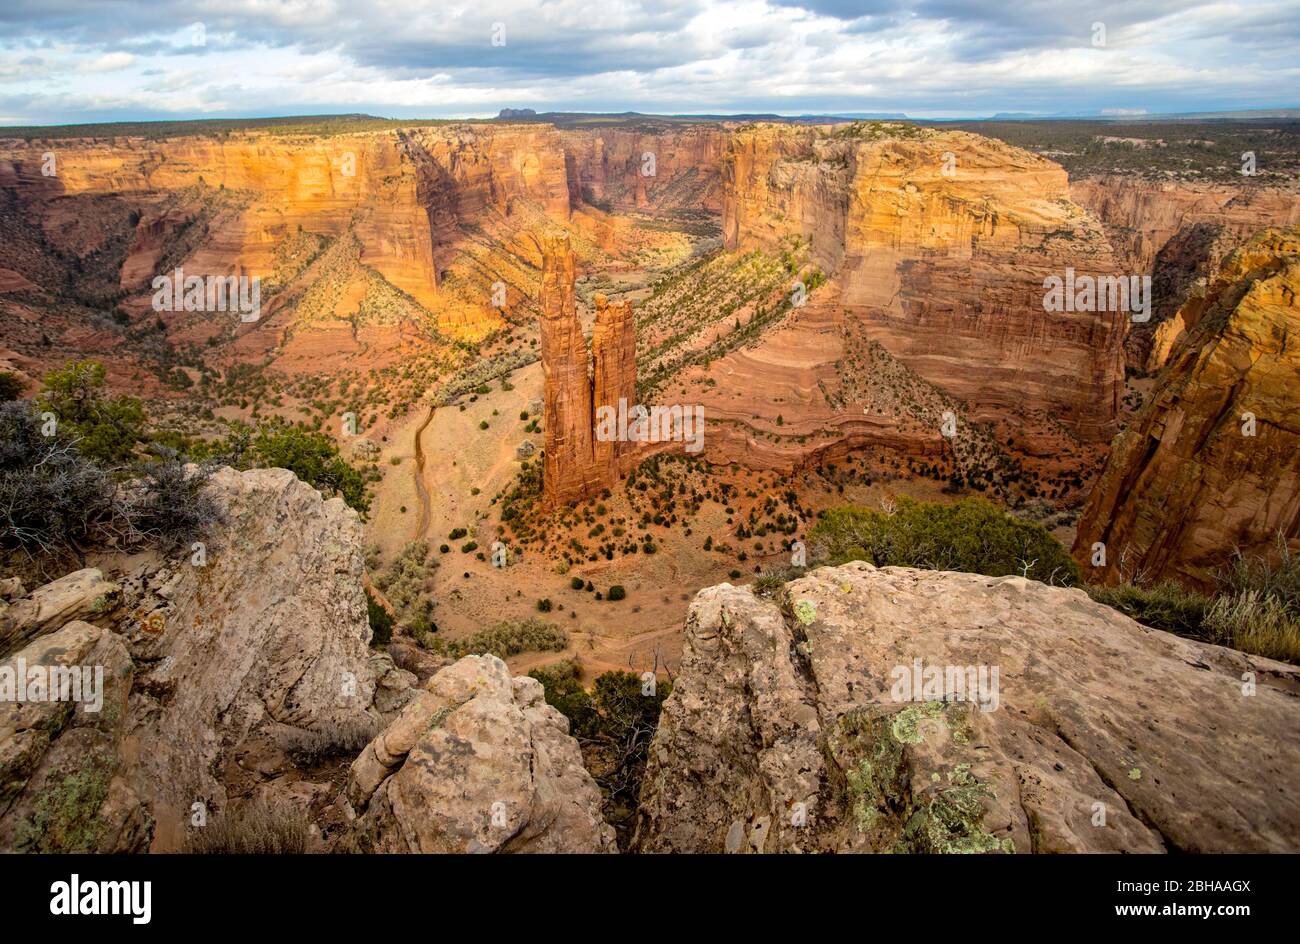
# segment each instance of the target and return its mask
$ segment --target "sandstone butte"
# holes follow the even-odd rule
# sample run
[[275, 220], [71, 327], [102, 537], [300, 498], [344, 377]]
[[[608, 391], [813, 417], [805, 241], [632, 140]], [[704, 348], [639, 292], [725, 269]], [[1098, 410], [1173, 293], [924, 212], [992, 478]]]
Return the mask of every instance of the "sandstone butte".
[[1205, 294], [1189, 298], [1169, 325], [1170, 360], [1141, 412], [1117, 438], [1079, 522], [1074, 555], [1083, 567], [1090, 567], [1095, 543], [1105, 544], [1107, 559], [1099, 574], [1106, 580], [1179, 578], [1198, 587], [1210, 585], [1215, 568], [1234, 547], [1246, 552], [1272, 550], [1279, 534], [1293, 541], [1300, 514], [1300, 414], [1296, 401], [1300, 372], [1300, 306], [1300, 230], [1265, 230], [1231, 255]]
[[[545, 433], [543, 486], [545, 502], [552, 508], [585, 498], [618, 480], [620, 457], [627, 454], [627, 441], [597, 441], [595, 425], [600, 408], [607, 406], [617, 410], [621, 398], [629, 409], [636, 401], [635, 325], [630, 301], [610, 303], [602, 296], [597, 296], [590, 359], [576, 307], [575, 284], [575, 258], [567, 235], [548, 233], [542, 236], [542, 260], [540, 333], [544, 388], [543, 410]], [[595, 360], [593, 373], [589, 360]]]
[[1048, 411], [1084, 440], [1104, 441], [1115, 433], [1123, 382], [1123, 339], [1128, 315], [1119, 312], [1061, 313], [1043, 310], [1043, 279], [1072, 267], [1079, 272], [1116, 273], [1116, 260], [1105, 234], [1092, 216], [1071, 201], [1066, 171], [1056, 164], [1000, 142], [967, 133], [908, 128], [905, 132], [837, 133], [783, 125], [759, 125], [735, 131], [723, 163], [723, 233], [727, 248], [777, 248], [782, 238], [797, 236], [811, 246], [813, 260], [831, 279], [840, 318], [861, 320], [865, 331], [925, 379], [965, 402], [973, 420], [1008, 420], [1029, 411]]

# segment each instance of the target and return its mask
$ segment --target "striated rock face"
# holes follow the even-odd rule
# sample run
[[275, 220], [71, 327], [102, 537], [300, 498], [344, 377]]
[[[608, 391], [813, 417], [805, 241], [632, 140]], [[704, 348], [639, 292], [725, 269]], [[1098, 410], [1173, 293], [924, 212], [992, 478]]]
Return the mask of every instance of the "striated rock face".
[[1300, 231], [1264, 231], [1232, 255], [1204, 295], [1191, 298], [1168, 324], [1183, 329], [1186, 337], [1170, 339], [1173, 355], [1143, 410], [1116, 441], [1080, 520], [1074, 556], [1089, 566], [1094, 542], [1106, 544], [1106, 564], [1100, 575], [1109, 580], [1142, 574], [1151, 579], [1177, 577], [1204, 587], [1234, 548], [1267, 552], [1279, 533], [1294, 544], [1300, 534], [1300, 306]]
[[362, 850], [389, 853], [616, 852], [614, 831], [600, 816], [600, 791], [584, 767], [577, 742], [569, 736], [567, 719], [544, 702], [541, 683], [526, 677], [511, 678], [505, 663], [493, 656], [469, 656], [438, 672], [399, 717], [366, 747], [351, 767], [347, 789], [348, 802], [361, 814], [354, 828]]
[[611, 129], [560, 132], [571, 166], [572, 199], [623, 208], [649, 207], [717, 210], [721, 208], [721, 164], [730, 133], [722, 126], [711, 123], [677, 130], [643, 131]]
[[1257, 185], [1152, 181], [1130, 176], [1101, 176], [1071, 181], [1070, 196], [1100, 220], [1128, 271], [1152, 275], [1155, 303], [1150, 323], [1136, 325], [1125, 343], [1129, 364], [1155, 372], [1164, 364], [1170, 350], [1152, 335], [1187, 299], [1213, 281], [1219, 267], [1232, 251], [1264, 227], [1300, 225], [1300, 188]]
[[594, 485], [594, 443], [593, 414], [586, 345], [576, 311], [575, 280], [575, 258], [566, 235], [543, 235], [543, 259], [541, 284], [540, 349], [544, 380], [544, 415], [545, 438], [543, 484], [546, 503], [555, 506], [576, 500], [586, 494]]
[[[66, 226], [86, 200], [107, 195], [126, 202], [139, 215], [120, 273], [120, 288], [144, 294], [157, 270], [179, 264], [191, 275], [250, 275], [279, 288], [298, 271], [306, 254], [293, 244], [298, 233], [357, 240], [360, 261], [437, 315], [444, 326], [455, 330], [477, 320], [500, 320], [484, 292], [481, 312], [463, 304], [439, 304], [439, 273], [457, 257], [463, 223], [481, 226], [488, 218], [503, 219], [532, 208], [546, 218], [564, 222], [570, 215], [568, 172], [562, 143], [555, 128], [540, 125], [484, 127], [452, 126], [323, 136], [296, 136], [250, 132], [223, 138], [176, 138], [163, 141], [127, 138], [0, 143], [0, 190], [11, 189], [25, 202], [41, 205], [38, 215], [48, 234]], [[57, 156], [58, 177], [41, 176], [42, 155], [52, 149]], [[132, 310], [148, 305], [146, 293], [127, 303]]]
[[546, 234], [542, 237], [543, 253], [541, 289], [540, 346], [544, 380], [544, 422], [546, 439], [543, 472], [544, 499], [552, 507], [584, 498], [617, 479], [618, 457], [626, 451], [627, 442], [597, 442], [595, 426], [596, 408], [606, 405], [617, 407], [620, 396], [626, 400], [629, 408], [634, 404], [636, 383], [635, 325], [630, 302], [609, 304], [603, 296], [597, 296], [592, 346], [595, 363], [594, 380], [591, 376], [587, 351], [576, 309], [575, 282], [575, 258], [566, 235]]
[[358, 515], [338, 498], [327, 501], [285, 469], [238, 472], [225, 467], [212, 476], [210, 488], [226, 519], [206, 541], [206, 563], [196, 567], [188, 554], [149, 576], [140, 599], [122, 625], [138, 670], [130, 708], [128, 748], [133, 759], [132, 780], [141, 794], [152, 797], [156, 818], [174, 822], [199, 798], [220, 809], [226, 799], [221, 776], [250, 757], [268, 757], [287, 734], [371, 727], [377, 719], [369, 711], [375, 695], [366, 604], [362, 589], [362, 530]]
[[776, 248], [793, 236], [811, 247], [813, 260], [831, 277], [844, 310], [866, 320], [871, 336], [925, 379], [968, 404], [973, 420], [1003, 420], [1027, 410], [1051, 411], [1081, 438], [1101, 441], [1114, 434], [1123, 381], [1122, 344], [1128, 315], [1116, 312], [1045, 312], [1043, 279], [1071, 267], [1081, 273], [1120, 274], [1101, 226], [1071, 200], [1064, 169], [1025, 151], [975, 135], [904, 127], [860, 131], [760, 125], [736, 131], [724, 160], [724, 238], [728, 248]]
[[[852, 565], [819, 569], [787, 585], [780, 605], [726, 584], [701, 591], [688, 616], [683, 662], [652, 745], [634, 846], [643, 851], [819, 852], [824, 851], [1030, 852], [1295, 851], [1300, 848], [1300, 801], [1286, 788], [1300, 773], [1300, 669], [1145, 628], [1077, 590], [1054, 588], [1023, 579]], [[930, 667], [984, 670], [981, 697], [941, 699], [943, 688], [912, 701], [899, 680]], [[1255, 694], [1243, 695], [1242, 674], [1257, 677]]]

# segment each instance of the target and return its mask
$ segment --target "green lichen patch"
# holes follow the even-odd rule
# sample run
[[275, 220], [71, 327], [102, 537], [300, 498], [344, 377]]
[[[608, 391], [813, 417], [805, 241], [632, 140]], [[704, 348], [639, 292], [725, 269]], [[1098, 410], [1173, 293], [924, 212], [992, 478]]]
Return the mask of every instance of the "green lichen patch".
[[794, 606], [794, 614], [796, 618], [801, 624], [806, 626], [812, 624], [816, 618], [816, 610], [815, 605], [812, 600], [803, 599], [796, 602]]
[[[969, 706], [942, 702], [921, 702], [890, 713], [873, 707], [843, 714], [831, 741], [836, 753], [849, 761], [844, 766], [848, 802], [855, 825], [873, 847], [883, 851], [956, 853], [1015, 851], [1010, 839], [999, 839], [983, 828], [984, 800], [996, 797], [991, 787], [974, 777], [969, 763], [959, 761], [971, 739]], [[933, 739], [941, 751], [951, 746], [953, 764], [944, 774], [912, 772], [911, 776], [924, 777], [924, 789], [910, 780], [906, 755], [908, 747]]]
[[48, 784], [42, 793], [30, 818], [18, 826], [15, 845], [19, 851], [42, 853], [70, 852], [81, 853], [96, 851], [102, 827], [98, 814], [108, 792], [114, 766], [108, 758], [98, 753], [91, 753], [80, 768]]
[[898, 851], [960, 854], [1002, 852], [1014, 853], [1014, 845], [1010, 838], [999, 839], [983, 828], [984, 800], [996, 798], [992, 788], [971, 775], [969, 764], [961, 763], [946, 773], [947, 785], [926, 794], [908, 819]]

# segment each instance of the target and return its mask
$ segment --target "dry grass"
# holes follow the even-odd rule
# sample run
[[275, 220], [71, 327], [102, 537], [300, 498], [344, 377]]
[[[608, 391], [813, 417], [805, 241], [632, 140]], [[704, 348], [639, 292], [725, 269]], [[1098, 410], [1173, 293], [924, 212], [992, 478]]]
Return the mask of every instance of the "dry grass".
[[252, 802], [211, 818], [205, 826], [193, 828], [187, 833], [185, 851], [196, 854], [304, 854], [308, 847], [310, 824], [304, 812], [296, 807]]

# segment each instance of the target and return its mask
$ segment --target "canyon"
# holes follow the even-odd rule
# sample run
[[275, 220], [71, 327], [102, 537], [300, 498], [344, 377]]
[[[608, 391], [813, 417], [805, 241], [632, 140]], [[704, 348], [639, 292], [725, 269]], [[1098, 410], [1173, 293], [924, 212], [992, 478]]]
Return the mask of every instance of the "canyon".
[[[1208, 287], [1188, 300], [1166, 325], [1179, 327], [1167, 364], [1143, 409], [1118, 437], [1080, 520], [1074, 556], [1106, 580], [1176, 578], [1195, 586], [1210, 587], [1215, 571], [1234, 553], [1267, 555], [1297, 538], [1300, 525], [1300, 412], [1296, 408], [1296, 384], [1300, 376], [1300, 306], [1300, 230], [1264, 230], [1229, 255]], [[1105, 562], [1098, 566], [1092, 561], [1098, 544], [1105, 548]]]
[[[219, 470], [205, 487], [224, 515], [205, 538], [206, 566], [176, 555], [93, 552], [69, 573], [0, 581], [0, 660], [106, 668], [104, 713], [7, 704], [0, 719], [0, 848], [132, 851], [185, 849], [194, 803], [218, 819], [266, 803], [289, 805], [309, 820], [312, 850], [381, 852], [1272, 851], [1297, 848], [1295, 805], [1272, 794], [1295, 773], [1295, 666], [1162, 632], [1073, 590], [1007, 577], [794, 559], [795, 548], [828, 510], [850, 505], [893, 516], [905, 498], [946, 504], [980, 495], [1065, 544], [1086, 584], [1212, 590], [1237, 551], [1276, 560], [1300, 551], [1300, 307], [1300, 183], [1277, 173], [1255, 181], [1068, 171], [1050, 153], [936, 123], [691, 120], [628, 116], [599, 121], [342, 122], [337, 126], [0, 139], [0, 366], [31, 397], [47, 372], [84, 357], [105, 363], [108, 391], [142, 398], [158, 448], [192, 452], [246, 424], [283, 422], [338, 448], [371, 499], [363, 515], [280, 469]], [[637, 796], [614, 803], [588, 736], [556, 706], [555, 684], [528, 675], [560, 665], [583, 687], [614, 671], [671, 684]], [[1001, 666], [1003, 707], [891, 703], [881, 681], [911, 663]], [[260, 279], [262, 315], [153, 310], [152, 280], [174, 271]], [[1067, 273], [1152, 277], [1151, 320], [1120, 310], [1047, 310], [1044, 283]], [[602, 435], [600, 415], [625, 403], [704, 416], [700, 448]], [[549, 648], [461, 654], [481, 630], [543, 622], [557, 633]], [[1244, 675], [1258, 676], [1255, 698], [1238, 696]]]
[[[106, 354], [112, 384], [146, 394], [167, 411], [189, 411], [176, 372], [222, 392], [218, 420], [248, 417], [249, 399], [276, 415], [336, 426], [359, 388], [371, 441], [410, 436], [408, 421], [439, 401], [475, 385], [468, 377], [543, 362], [544, 488], [552, 508], [604, 491], [647, 457], [670, 450], [596, 441], [590, 431], [599, 406], [663, 399], [707, 416], [703, 458], [715, 466], [791, 475], [868, 455], [877, 469], [928, 467], [1015, 504], [1050, 496], [1050, 511], [1081, 507], [1129, 413], [1127, 372], [1162, 371], [1186, 330], [1179, 311], [1203, 296], [1233, 250], [1262, 225], [1295, 225], [1300, 204], [1294, 182], [1203, 182], [1095, 174], [1071, 179], [1059, 164], [994, 138], [940, 127], [867, 122], [832, 125], [634, 120], [597, 127], [539, 122], [428, 123], [339, 133], [232, 131], [194, 136], [0, 141], [0, 192], [8, 257], [0, 295], [6, 363], [29, 384], [75, 355]], [[150, 279], [183, 264], [187, 273], [257, 276], [263, 284], [263, 316], [252, 325], [199, 313], [151, 311]], [[1131, 324], [1123, 311], [1046, 312], [1043, 284], [1068, 269], [1100, 275], [1151, 272], [1155, 298], [1151, 321]], [[568, 252], [558, 289], [546, 262]], [[948, 415], [961, 435], [943, 434]]]

